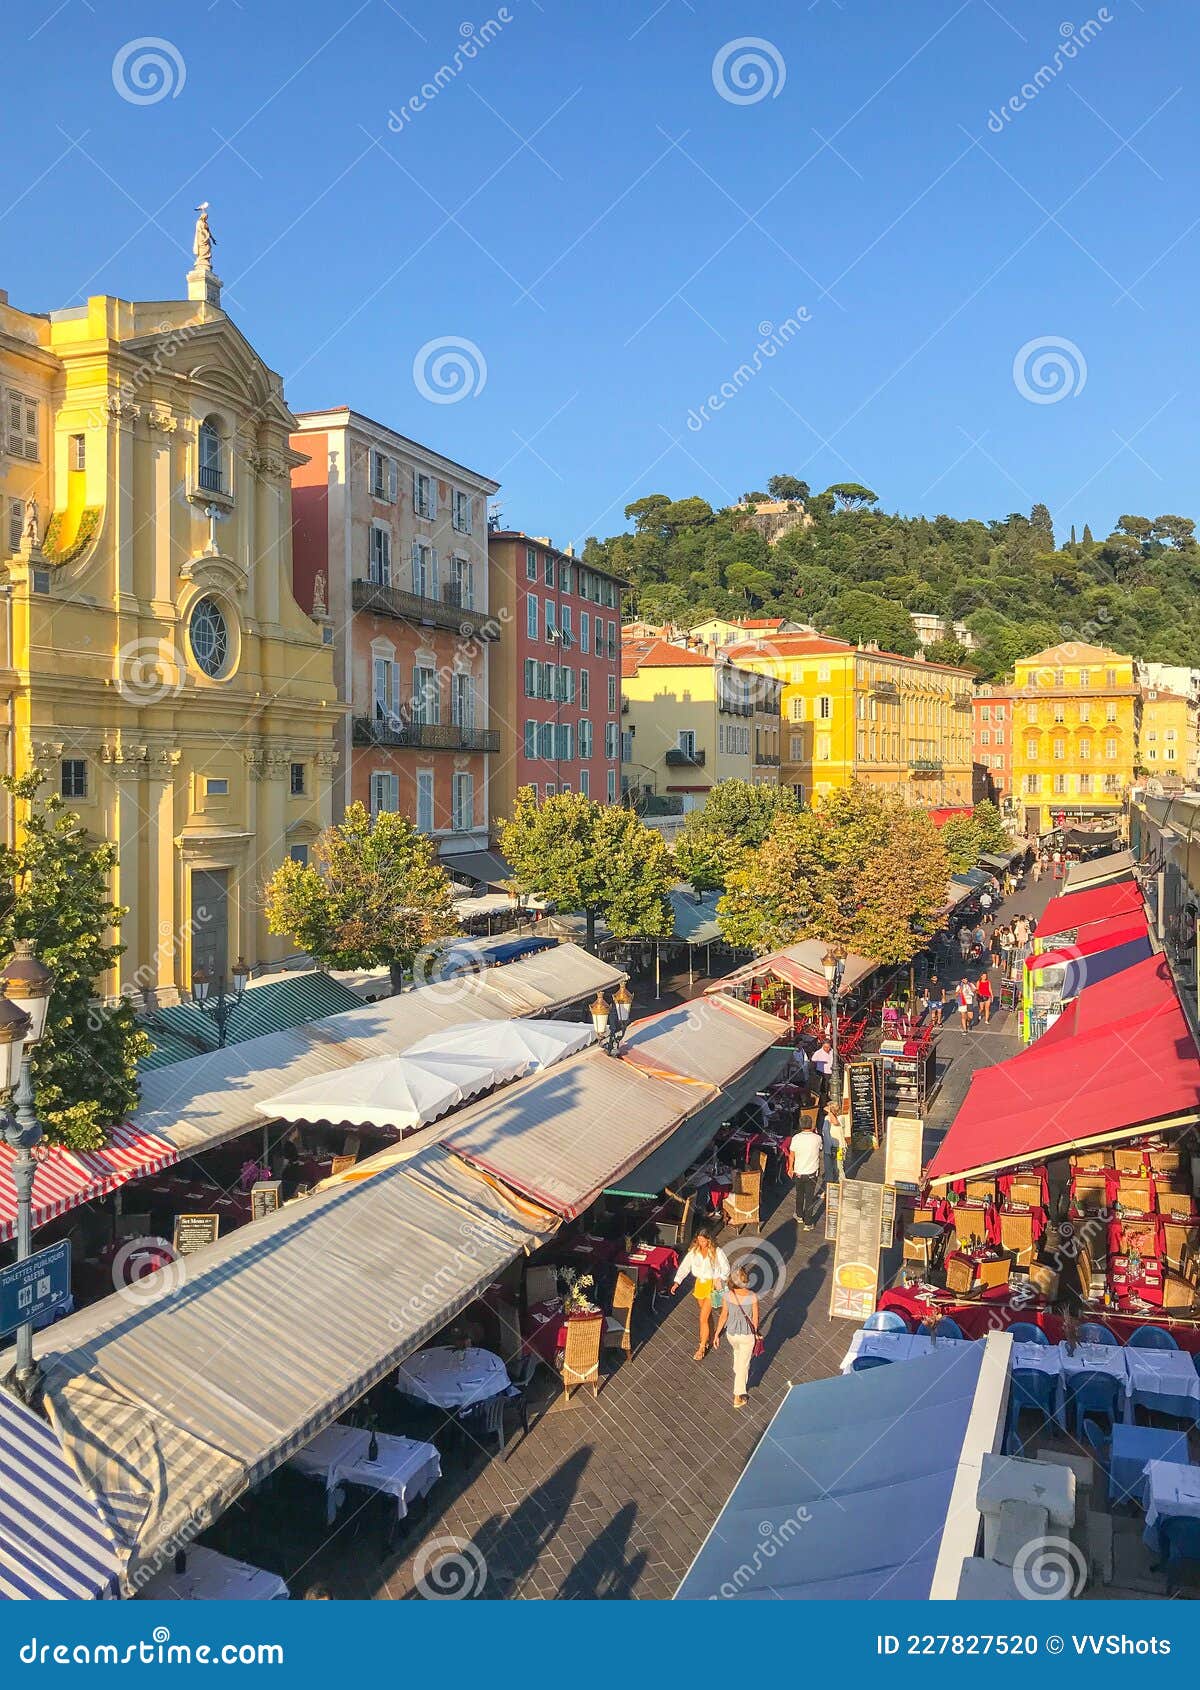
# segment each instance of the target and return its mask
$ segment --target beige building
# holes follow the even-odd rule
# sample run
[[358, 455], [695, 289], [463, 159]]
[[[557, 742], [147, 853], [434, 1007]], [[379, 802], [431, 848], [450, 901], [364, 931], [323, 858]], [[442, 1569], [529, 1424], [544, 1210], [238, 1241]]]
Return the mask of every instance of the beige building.
[[779, 684], [773, 680], [733, 664], [725, 658], [663, 641], [626, 639], [622, 648], [621, 758], [623, 790], [679, 802], [684, 813], [702, 806], [710, 789], [721, 780], [735, 778], [756, 784], [778, 785], [780, 761]]
[[241, 954], [254, 966], [279, 960], [293, 947], [266, 932], [263, 882], [287, 855], [303, 855], [331, 816], [331, 787], [341, 715], [323, 623], [302, 611], [292, 595], [290, 474], [300, 460], [288, 443], [295, 424], [275, 375], [222, 310], [203, 218], [186, 300], [135, 302], [102, 295], [60, 312], [21, 312], [0, 293], [0, 376], [5, 422], [0, 459], [5, 519], [0, 537], [0, 690], [6, 706], [6, 756], [19, 772], [38, 764], [93, 834], [118, 846], [113, 897], [130, 908], [121, 933], [127, 952], [103, 989], [167, 1003], [189, 988], [195, 966], [223, 975]]

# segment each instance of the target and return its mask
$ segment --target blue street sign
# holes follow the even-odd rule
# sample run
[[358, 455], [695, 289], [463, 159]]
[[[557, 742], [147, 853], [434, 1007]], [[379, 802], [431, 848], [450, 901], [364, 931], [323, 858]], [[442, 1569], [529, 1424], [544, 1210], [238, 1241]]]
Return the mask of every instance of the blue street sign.
[[35, 1253], [24, 1261], [0, 1268], [0, 1339], [23, 1325], [38, 1322], [69, 1301], [71, 1292], [71, 1246], [68, 1238]]

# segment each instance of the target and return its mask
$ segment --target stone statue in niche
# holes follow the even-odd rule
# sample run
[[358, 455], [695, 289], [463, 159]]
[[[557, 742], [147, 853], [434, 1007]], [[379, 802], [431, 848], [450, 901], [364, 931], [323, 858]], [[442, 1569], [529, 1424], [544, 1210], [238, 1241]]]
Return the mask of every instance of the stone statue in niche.
[[39, 547], [41, 538], [40, 529], [39, 509], [36, 497], [32, 496], [26, 500], [25, 509], [25, 520], [23, 534], [24, 540], [29, 547], [35, 549]]
[[327, 614], [327, 576], [324, 570], [319, 569], [314, 577], [313, 589], [312, 612], [313, 616], [323, 616]]

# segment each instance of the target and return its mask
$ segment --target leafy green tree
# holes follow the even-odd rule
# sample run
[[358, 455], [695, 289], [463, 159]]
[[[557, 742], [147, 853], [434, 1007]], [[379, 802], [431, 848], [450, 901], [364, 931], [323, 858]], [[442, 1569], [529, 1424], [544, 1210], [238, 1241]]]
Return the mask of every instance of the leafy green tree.
[[858, 644], [877, 643], [882, 649], [913, 656], [917, 648], [917, 641], [910, 617], [903, 607], [875, 593], [859, 589], [850, 589], [837, 594], [826, 620], [827, 630], [836, 637]]
[[1163, 543], [1177, 549], [1187, 549], [1195, 544], [1195, 520], [1175, 515], [1161, 515], [1155, 519], [1153, 527], [1154, 537]]
[[560, 910], [584, 913], [587, 923], [587, 948], [594, 951], [597, 919], [603, 918], [616, 938], [669, 937], [674, 927], [668, 894], [676, 879], [670, 852], [660, 832], [647, 827], [630, 809], [598, 803], [578, 793], [559, 793], [539, 803], [530, 787], [519, 790], [513, 815], [499, 825], [499, 846], [524, 892], [552, 901]]
[[17, 939], [29, 940], [54, 976], [45, 1032], [32, 1061], [37, 1114], [48, 1139], [80, 1151], [102, 1148], [112, 1127], [135, 1111], [139, 1097], [137, 1062], [152, 1048], [126, 996], [113, 1006], [100, 1005], [95, 995], [99, 982], [118, 962], [125, 948], [112, 938], [127, 910], [111, 901], [109, 887], [118, 852], [112, 843], [92, 841], [76, 816], [54, 792], [43, 793], [46, 775], [37, 769], [21, 777], [4, 777], [3, 786], [17, 803], [17, 844], [0, 849], [0, 884], [5, 888], [0, 917], [0, 954], [9, 955]]
[[927, 659], [931, 662], [958, 667], [972, 667], [972, 653], [956, 639], [949, 637], [934, 642], [925, 648]]
[[793, 475], [785, 474], [775, 474], [768, 479], [767, 490], [772, 500], [786, 502], [795, 501], [805, 503], [810, 498], [810, 489], [808, 483]]
[[983, 800], [974, 806], [973, 818], [979, 830], [981, 854], [1002, 854], [1012, 846], [1011, 837], [1004, 828], [998, 808], [991, 800]]
[[1048, 543], [1051, 548], [1054, 544], [1054, 535], [1052, 515], [1048, 507], [1043, 503], [1036, 503], [1032, 508], [1030, 516], [1030, 524]]
[[888, 964], [902, 963], [914, 955], [940, 920], [951, 870], [948, 852], [927, 811], [905, 806], [899, 796], [876, 788], [854, 787], [826, 795], [819, 810], [780, 814], [766, 840], [733, 871], [717, 912], [722, 931], [729, 943], [765, 953], [809, 937]]
[[940, 828], [941, 840], [949, 856], [953, 872], [962, 872], [976, 865], [982, 850], [981, 842], [981, 830], [973, 815], [956, 815], [948, 818]]
[[324, 966], [350, 969], [389, 967], [393, 990], [399, 990], [422, 949], [459, 930], [449, 878], [437, 858], [435, 843], [403, 815], [383, 811], [372, 821], [363, 803], [349, 805], [341, 822], [320, 836], [306, 865], [287, 860], [278, 867], [265, 889], [269, 931], [286, 935]]
[[826, 491], [842, 508], [849, 510], [857, 509], [878, 503], [878, 495], [860, 483], [844, 483], [830, 486]]
[[743, 862], [746, 853], [762, 845], [779, 815], [800, 812], [799, 803], [789, 788], [758, 785], [735, 778], [718, 782], [709, 793], [703, 806], [689, 813], [674, 844], [675, 858], [681, 874], [699, 892], [725, 887], [730, 873]]

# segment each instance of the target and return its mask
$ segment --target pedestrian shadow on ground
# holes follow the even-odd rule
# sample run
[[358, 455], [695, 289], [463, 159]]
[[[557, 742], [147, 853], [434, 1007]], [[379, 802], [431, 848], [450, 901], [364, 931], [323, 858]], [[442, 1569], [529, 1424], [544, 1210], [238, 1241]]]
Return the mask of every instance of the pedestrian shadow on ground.
[[631, 1599], [648, 1561], [646, 1553], [640, 1551], [629, 1557], [628, 1540], [637, 1515], [637, 1504], [630, 1503], [623, 1506], [585, 1549], [566, 1576], [557, 1594], [559, 1599], [575, 1600], [598, 1599]]

